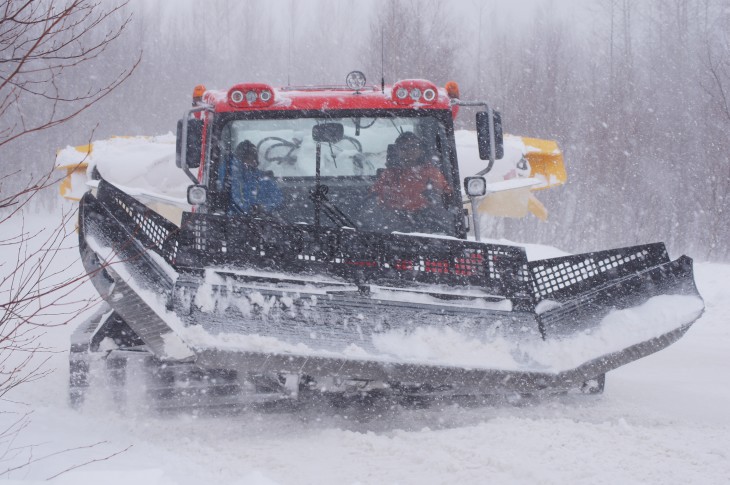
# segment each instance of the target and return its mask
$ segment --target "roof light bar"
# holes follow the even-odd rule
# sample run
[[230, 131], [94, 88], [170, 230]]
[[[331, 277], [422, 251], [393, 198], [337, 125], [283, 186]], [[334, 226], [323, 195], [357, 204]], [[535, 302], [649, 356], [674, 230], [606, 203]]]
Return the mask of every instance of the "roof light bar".
[[429, 104], [435, 102], [438, 97], [438, 92], [436, 86], [431, 82], [424, 80], [417, 80], [403, 80], [396, 83], [392, 89], [392, 97], [395, 102], [399, 104], [417, 104], [415, 103]]
[[266, 84], [254, 83], [249, 84], [239, 84], [232, 87], [228, 93], [228, 100], [231, 105], [237, 108], [259, 108], [268, 106], [274, 103], [274, 91], [272, 87]]

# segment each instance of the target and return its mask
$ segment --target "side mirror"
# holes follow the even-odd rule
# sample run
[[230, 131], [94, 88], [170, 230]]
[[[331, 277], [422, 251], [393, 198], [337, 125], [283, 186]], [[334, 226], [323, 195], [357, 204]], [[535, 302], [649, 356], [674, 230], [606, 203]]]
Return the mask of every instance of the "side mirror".
[[486, 193], [487, 184], [485, 178], [480, 176], [476, 176], [472, 177], [466, 177], [464, 180], [464, 185], [466, 194], [470, 197], [477, 197], [484, 196]]
[[[476, 122], [478, 141], [479, 153], [481, 160], [491, 160], [491, 140], [494, 139], [494, 159], [501, 159], [504, 155], [503, 130], [502, 126], [501, 115], [498, 111], [484, 111], [476, 113]], [[490, 131], [490, 113], [492, 113], [494, 136], [492, 137]]]
[[343, 139], [344, 135], [344, 126], [340, 123], [324, 123], [313, 126], [312, 131], [312, 137], [315, 142], [320, 143], [337, 143]]
[[205, 186], [201, 185], [190, 185], [187, 190], [187, 199], [188, 203], [195, 206], [204, 204], [207, 200], [207, 190]]
[[[190, 168], [197, 168], [200, 164], [202, 146], [203, 120], [199, 119], [187, 119], [186, 161], [186, 165]], [[179, 120], [177, 124], [176, 153], [176, 166], [182, 169], [182, 146], [183, 142], [182, 138], [183, 124], [183, 120]]]

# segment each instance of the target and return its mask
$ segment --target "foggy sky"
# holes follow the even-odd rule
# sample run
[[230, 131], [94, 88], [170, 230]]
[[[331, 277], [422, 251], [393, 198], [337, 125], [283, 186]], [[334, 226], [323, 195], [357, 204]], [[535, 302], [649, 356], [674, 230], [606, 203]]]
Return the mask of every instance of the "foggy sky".
[[[518, 0], [499, 2], [420, 0], [273, 0], [159, 1], [131, 0], [124, 13], [133, 15], [128, 30], [103, 57], [64, 75], [69, 87], [92, 81], [143, 56], [137, 71], [119, 89], [70, 123], [27, 137], [5, 149], [3, 173], [21, 165], [25, 174], [48, 170], [57, 147], [86, 144], [89, 140], [118, 135], [149, 135], [169, 132], [189, 104], [194, 85], [225, 89], [238, 82], [254, 81], [274, 84], [341, 84], [349, 70], [363, 70], [371, 83], [378, 85], [381, 73], [381, 31], [386, 45], [384, 62], [386, 82], [391, 83], [398, 77], [428, 78], [440, 84], [452, 79], [460, 83], [464, 98], [487, 100], [502, 111], [506, 132], [557, 140], [565, 153], [569, 182], [565, 187], [538, 194], [550, 210], [550, 220], [484, 221], [495, 237], [550, 244], [576, 252], [659, 240], [667, 241], [673, 254], [692, 251], [701, 258], [730, 259], [727, 241], [730, 236], [730, 110], [721, 100], [730, 89], [730, 0], [602, 0], [582, 1]], [[468, 126], [473, 113], [459, 119], [460, 126]], [[30, 115], [36, 107], [19, 107]]]

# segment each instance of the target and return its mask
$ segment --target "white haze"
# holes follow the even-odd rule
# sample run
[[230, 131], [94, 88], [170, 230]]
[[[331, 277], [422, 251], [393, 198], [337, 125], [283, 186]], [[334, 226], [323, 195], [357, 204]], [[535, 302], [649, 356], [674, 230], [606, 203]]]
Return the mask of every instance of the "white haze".
[[[726, 102], [730, 87], [730, 0], [692, 0], [687, 2], [602, 0], [575, 2], [538, 1], [496, 2], [429, 0], [358, 1], [222, 0], [212, 2], [131, 0], [125, 11], [134, 15], [127, 32], [101, 58], [62, 78], [68, 85], [101, 78], [115, 66], [130, 65], [142, 52], [142, 62], [130, 81], [81, 116], [53, 130], [27, 136], [6, 149], [0, 170], [3, 174], [20, 169], [24, 177], [50, 168], [56, 148], [115, 135], [154, 135], [174, 130], [176, 121], [190, 103], [192, 88], [197, 84], [223, 89], [237, 82], [254, 81], [275, 84], [342, 83], [347, 72], [359, 68], [377, 85], [381, 74], [381, 33], [385, 48], [384, 72], [387, 83], [405, 77], [428, 78], [441, 85], [452, 78], [460, 83], [463, 98], [487, 100], [502, 111], [506, 132], [558, 140], [565, 153], [569, 179], [567, 186], [539, 194], [551, 214], [547, 224], [534, 219], [486, 221], [493, 236], [558, 246], [576, 252], [665, 240], [673, 257], [683, 252], [701, 260], [728, 260], [730, 169], [730, 110]], [[475, 113], [463, 110], [458, 127], [470, 127]], [[57, 203], [55, 194], [48, 195], [45, 206]], [[31, 118], [35, 107], [20, 107]]]

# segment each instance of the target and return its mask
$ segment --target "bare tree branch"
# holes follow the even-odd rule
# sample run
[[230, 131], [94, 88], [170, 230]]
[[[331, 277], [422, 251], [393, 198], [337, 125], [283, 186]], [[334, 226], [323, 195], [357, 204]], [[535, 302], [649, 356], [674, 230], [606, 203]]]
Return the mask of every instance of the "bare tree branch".
[[[110, 7], [101, 2], [90, 0], [46, 0], [33, 2], [6, 2], [0, 20], [0, 115], [0, 147], [26, 135], [51, 128], [69, 121], [105, 97], [131, 76], [141, 61], [141, 51], [131, 66], [122, 68], [105, 83], [85, 85], [79, 82], [78, 70], [101, 55], [125, 32], [131, 21], [131, 16], [123, 13], [127, 0]], [[10, 108], [15, 109], [17, 117], [11, 115]]]
[[63, 474], [73, 470], [87, 465], [92, 463], [104, 461], [108, 460], [120, 454], [125, 452], [130, 449], [134, 445], [130, 445], [124, 449], [118, 451], [102, 458], [98, 458], [86, 461], [86, 462], [75, 465], [47, 478], [47, 480], [51, 480]]

